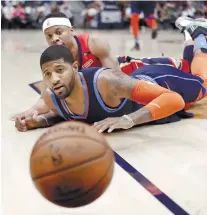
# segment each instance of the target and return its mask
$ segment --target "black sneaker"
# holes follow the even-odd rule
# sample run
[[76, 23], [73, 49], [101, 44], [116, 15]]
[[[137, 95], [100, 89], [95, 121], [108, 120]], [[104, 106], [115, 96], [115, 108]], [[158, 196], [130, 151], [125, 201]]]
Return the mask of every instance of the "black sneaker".
[[192, 24], [194, 24], [200, 26], [205, 25], [203, 24], [207, 23], [207, 19], [203, 18], [194, 19], [187, 17], [182, 17], [182, 16], [178, 18], [177, 19], [175, 23], [175, 25], [181, 32], [182, 33], [183, 33], [186, 27]]
[[185, 30], [190, 34], [193, 40], [198, 36], [201, 34], [205, 35], [206, 37], [207, 35], [207, 23], [205, 23], [205, 24], [201, 26], [202, 25], [191, 24], [188, 26], [187, 26]]
[[135, 43], [135, 46], [130, 50], [132, 51], [137, 50], [135, 51], [140, 51], [140, 45], [137, 43]]
[[152, 32], [151, 37], [153, 38], [151, 39], [156, 39], [158, 34], [158, 30], [157, 29], [153, 29]]

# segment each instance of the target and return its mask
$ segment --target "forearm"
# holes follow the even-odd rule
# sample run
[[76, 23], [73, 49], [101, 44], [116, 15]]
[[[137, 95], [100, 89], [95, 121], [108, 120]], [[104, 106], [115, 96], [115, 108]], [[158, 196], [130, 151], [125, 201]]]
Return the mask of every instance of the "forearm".
[[156, 120], [158, 120], [169, 116], [183, 109], [185, 105], [185, 103], [182, 97], [177, 93], [162, 87], [158, 85], [151, 84], [144, 81], [138, 81], [134, 86], [130, 94], [130, 90], [127, 96], [129, 99], [135, 102], [145, 105], [144, 107], [140, 109], [129, 115], [129, 116], [133, 121], [134, 124], [141, 124]]
[[157, 120], [171, 115], [183, 109], [185, 105], [185, 103], [182, 97], [177, 93], [169, 90], [157, 85], [153, 85], [143, 81], [139, 81], [132, 90], [131, 99], [132, 100], [141, 104], [146, 105], [145, 108], [147, 108], [151, 114], [151, 120]]
[[48, 113], [50, 109], [49, 108], [46, 104], [43, 98], [44, 98], [44, 95], [47, 88], [47, 87], [44, 83], [40, 98], [39, 99], [37, 102], [33, 107], [33, 109], [37, 110], [40, 114]]
[[42, 118], [42, 126], [44, 127], [48, 127], [52, 126], [56, 124], [64, 121], [64, 119], [62, 118], [57, 114], [52, 111], [49, 111], [49, 112], [45, 114], [39, 115], [40, 118]]
[[128, 115], [132, 120], [135, 125], [142, 124], [167, 117], [183, 109], [183, 103], [184, 103], [182, 99], [178, 94], [170, 93], [166, 93], [161, 95], [152, 101], [142, 108]]
[[174, 92], [167, 92], [169, 93], [164, 93], [160, 95], [160, 96], [153, 100], [145, 106], [150, 112], [152, 116], [152, 120], [156, 120], [164, 118], [169, 116], [183, 109], [185, 105], [185, 103], [182, 97], [178, 94]]
[[45, 103], [43, 98], [39, 98], [39, 100], [37, 102], [32, 108], [38, 111], [39, 114], [44, 114], [49, 112], [49, 108]]
[[27, 130], [31, 130], [39, 128], [44, 128], [49, 127], [55, 124], [63, 121], [63, 119], [53, 112], [51, 111], [45, 114], [38, 115], [37, 118], [33, 119], [31, 117], [26, 119], [25, 121], [25, 125], [27, 129]]
[[149, 109], [145, 107], [144, 107], [140, 109], [139, 110], [132, 113], [128, 115], [131, 119], [134, 125], [144, 124], [145, 123], [149, 122], [153, 120], [152, 115]]

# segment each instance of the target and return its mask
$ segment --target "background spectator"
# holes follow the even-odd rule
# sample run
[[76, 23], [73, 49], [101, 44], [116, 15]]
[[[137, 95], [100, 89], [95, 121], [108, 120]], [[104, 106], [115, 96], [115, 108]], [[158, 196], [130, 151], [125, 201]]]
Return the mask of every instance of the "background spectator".
[[[93, 1], [86, 0], [84, 1], [41, 1], [1, 1], [1, 7], [2, 17], [1, 15], [2, 28], [6, 29], [17, 28], [41, 28], [45, 16], [52, 12], [59, 11], [65, 13], [70, 20], [73, 26], [77, 27], [92, 28], [98, 28], [101, 21], [100, 17], [105, 16], [105, 23], [109, 22], [108, 26], [112, 26], [114, 28], [115, 25], [109, 23], [114, 21], [119, 22], [119, 28], [129, 28], [129, 25], [131, 13], [129, 3], [129, 1], [99, 1], [101, 0]], [[157, 1], [157, 19], [159, 24], [161, 28], [165, 29], [170, 28], [175, 28], [174, 23], [176, 19], [180, 16], [186, 16], [194, 18], [203, 17], [207, 17], [207, 11], [206, 9], [207, 5], [206, 1]], [[115, 15], [119, 14], [117, 10], [119, 10], [121, 15], [120, 21]], [[110, 10], [116, 10], [116, 13], [110, 14]], [[114, 14], [114, 18], [110, 17]], [[141, 24], [144, 21], [140, 20]]]
[[69, 3], [70, 2], [65, 1], [60, 7], [60, 11], [66, 15], [70, 20], [72, 25], [75, 24], [73, 22], [73, 18], [72, 9]]
[[12, 4], [11, 1], [8, 1], [7, 3], [6, 1], [4, 7], [2, 4], [2, 17], [1, 15], [2, 23], [2, 27], [4, 28], [8, 28], [8, 29], [12, 28], [12, 22], [13, 14], [15, 9]]

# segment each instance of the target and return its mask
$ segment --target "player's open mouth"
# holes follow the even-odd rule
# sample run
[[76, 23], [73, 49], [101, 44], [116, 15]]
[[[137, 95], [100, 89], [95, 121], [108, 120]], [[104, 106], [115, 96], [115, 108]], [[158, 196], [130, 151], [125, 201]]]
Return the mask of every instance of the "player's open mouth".
[[54, 43], [57, 45], [64, 45], [64, 43], [59, 41], [59, 42]]
[[62, 85], [58, 85], [54, 87], [53, 88], [54, 91], [58, 91], [62, 89], [64, 86]]

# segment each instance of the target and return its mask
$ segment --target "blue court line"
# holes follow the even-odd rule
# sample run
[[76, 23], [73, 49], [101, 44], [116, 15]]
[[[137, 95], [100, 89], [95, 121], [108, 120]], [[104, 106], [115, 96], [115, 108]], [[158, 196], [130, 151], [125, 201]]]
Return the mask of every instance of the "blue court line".
[[35, 82], [28, 85], [39, 94], [41, 94], [40, 90], [34, 85], [36, 84], [41, 81], [36, 81], [38, 82]]
[[132, 177], [142, 186], [149, 192], [160, 202], [172, 212], [173, 214], [178, 215], [190, 215], [164, 193], [151, 182], [143, 175], [125, 160], [119, 155], [115, 152], [115, 159], [117, 164], [122, 168]]
[[[118, 154], [115, 152], [114, 151], [115, 159], [116, 163], [123, 169], [133, 178], [143, 187], [150, 193], [161, 203], [170, 210], [173, 214], [178, 215], [191, 215], [188, 213], [177, 204], [163, 192], [150, 181], [143, 175], [125, 160]], [[39, 94], [40, 94], [40, 90], [34, 85], [39, 82], [37, 82], [29, 84], [30, 88], [31, 87]]]

